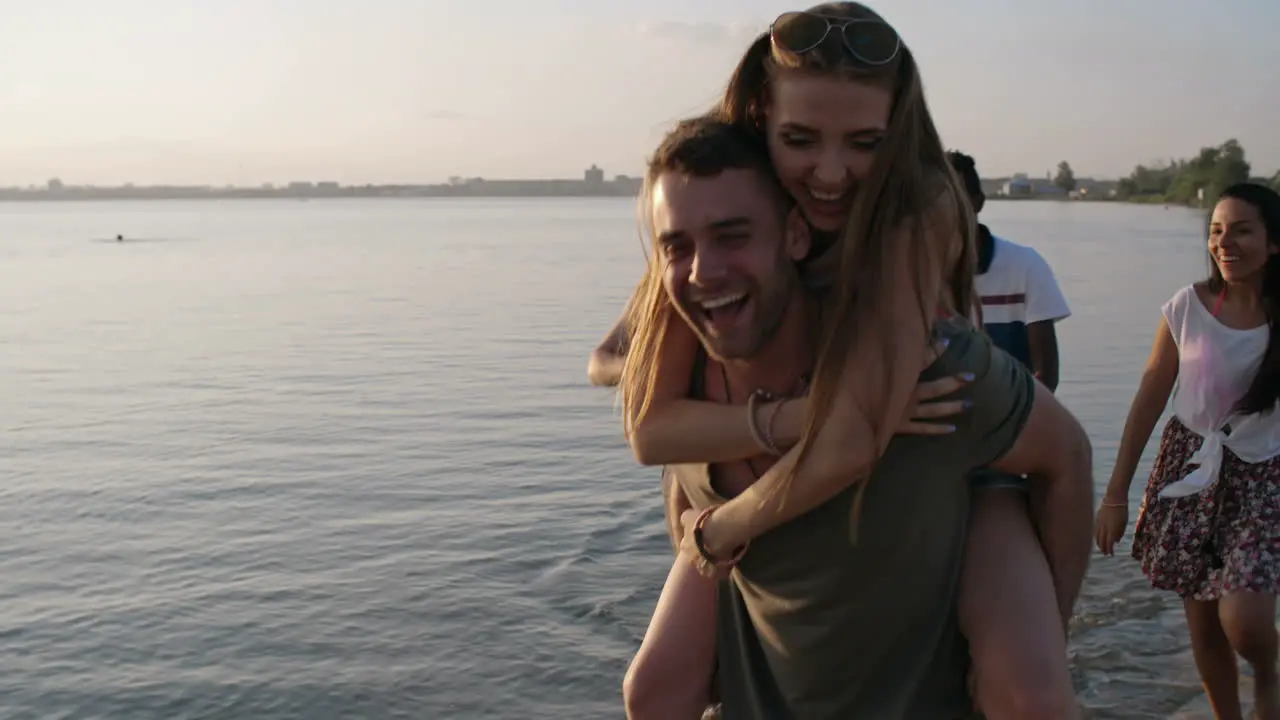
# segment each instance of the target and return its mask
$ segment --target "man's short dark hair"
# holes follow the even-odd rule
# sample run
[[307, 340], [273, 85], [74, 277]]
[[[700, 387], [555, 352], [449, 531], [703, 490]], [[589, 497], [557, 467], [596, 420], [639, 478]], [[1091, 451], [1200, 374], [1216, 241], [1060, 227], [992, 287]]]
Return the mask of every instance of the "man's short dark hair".
[[946, 154], [952, 167], [962, 180], [968, 193], [973, 197], [986, 199], [977, 170], [974, 158], [961, 152], [952, 150]]
[[735, 125], [704, 115], [680, 121], [663, 139], [649, 160], [645, 185], [651, 188], [662, 173], [671, 172], [691, 177], [712, 177], [728, 170], [741, 169], [755, 170], [782, 199], [787, 197], [778, 183], [766, 145], [759, 139]]

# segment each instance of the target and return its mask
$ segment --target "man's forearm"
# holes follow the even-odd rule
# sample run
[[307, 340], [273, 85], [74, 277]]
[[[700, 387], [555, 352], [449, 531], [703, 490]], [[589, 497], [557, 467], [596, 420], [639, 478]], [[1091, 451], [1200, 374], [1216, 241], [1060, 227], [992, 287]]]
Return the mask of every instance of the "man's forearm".
[[1065, 627], [1071, 616], [1088, 568], [1092, 549], [1094, 502], [1091, 449], [1086, 438], [1076, 453], [1077, 457], [1066, 472], [1052, 476], [1031, 477], [1031, 496], [1033, 520], [1039, 534], [1053, 576], [1056, 594]]
[[620, 382], [630, 342], [630, 332], [624, 315], [601, 343], [590, 355], [588, 366], [589, 381], [596, 386], [616, 386]]
[[1030, 361], [1035, 377], [1052, 392], [1056, 392], [1059, 381], [1059, 353], [1054, 322], [1050, 320], [1032, 323], [1027, 326]]

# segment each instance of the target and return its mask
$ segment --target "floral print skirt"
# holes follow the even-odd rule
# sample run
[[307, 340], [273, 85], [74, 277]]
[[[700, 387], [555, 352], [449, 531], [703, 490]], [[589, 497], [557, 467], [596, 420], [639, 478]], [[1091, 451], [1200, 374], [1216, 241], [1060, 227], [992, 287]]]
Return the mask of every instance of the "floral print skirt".
[[1134, 533], [1132, 553], [1155, 588], [1176, 592], [1180, 597], [1203, 601], [1216, 600], [1236, 590], [1280, 595], [1280, 457], [1256, 464], [1248, 464], [1226, 448], [1217, 483], [1199, 494], [1180, 498], [1158, 498], [1160, 490], [1186, 476], [1196, 466], [1187, 464], [1204, 440], [1174, 417], [1166, 424]]

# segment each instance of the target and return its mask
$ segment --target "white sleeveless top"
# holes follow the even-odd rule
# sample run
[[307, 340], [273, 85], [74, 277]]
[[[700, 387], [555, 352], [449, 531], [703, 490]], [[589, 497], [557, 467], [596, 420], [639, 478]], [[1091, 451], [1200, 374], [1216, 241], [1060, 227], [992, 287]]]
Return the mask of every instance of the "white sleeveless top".
[[[1280, 419], [1273, 408], [1265, 413], [1246, 415], [1235, 413], [1233, 409], [1251, 385], [1268, 344], [1269, 329], [1266, 325], [1246, 330], [1232, 329], [1221, 323], [1199, 299], [1192, 285], [1178, 291], [1161, 309], [1179, 351], [1179, 373], [1173, 397], [1173, 412], [1186, 427], [1204, 438], [1202, 446], [1188, 463], [1200, 466], [1183, 478], [1160, 491], [1160, 497], [1181, 497], [1196, 494], [1213, 486], [1217, 480], [1225, 446], [1247, 463], [1260, 463], [1280, 455]], [[1230, 426], [1229, 438], [1222, 430]]]

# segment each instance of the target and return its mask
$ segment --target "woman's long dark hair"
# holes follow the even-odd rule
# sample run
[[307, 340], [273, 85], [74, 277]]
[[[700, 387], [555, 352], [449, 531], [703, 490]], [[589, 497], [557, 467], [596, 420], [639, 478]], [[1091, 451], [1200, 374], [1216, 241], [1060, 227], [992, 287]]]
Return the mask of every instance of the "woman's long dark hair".
[[[1270, 254], [1262, 271], [1260, 294], [1262, 306], [1269, 326], [1269, 341], [1258, 370], [1248, 390], [1236, 406], [1237, 412], [1245, 415], [1265, 412], [1272, 409], [1280, 399], [1280, 254]], [[1262, 222], [1269, 248], [1280, 246], [1280, 194], [1267, 187], [1254, 183], [1239, 183], [1226, 188], [1221, 194], [1218, 200], [1234, 199], [1248, 204], [1256, 209]], [[1218, 293], [1224, 289], [1225, 281], [1215, 260], [1210, 254], [1208, 286], [1211, 292]]]

